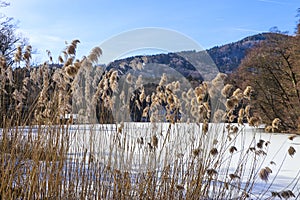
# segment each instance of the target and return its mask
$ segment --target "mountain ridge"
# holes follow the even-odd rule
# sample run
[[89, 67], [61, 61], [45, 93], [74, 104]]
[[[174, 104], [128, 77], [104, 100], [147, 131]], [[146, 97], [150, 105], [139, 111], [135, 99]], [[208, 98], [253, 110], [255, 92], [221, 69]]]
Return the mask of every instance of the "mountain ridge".
[[[190, 51], [174, 52], [165, 54], [145, 55], [138, 55], [116, 60], [107, 65], [107, 69], [114, 68], [120, 69], [119, 65], [122, 63], [127, 68], [129, 67], [131, 62], [135, 59], [140, 59], [143, 57], [147, 58], [148, 62], [153, 63], [158, 63], [168, 65], [172, 68], [176, 69], [186, 77], [188, 77], [191, 79], [198, 79], [203, 80], [201, 76], [195, 72], [196, 69], [191, 62], [191, 59], [194, 58], [194, 59], [198, 56], [203, 56], [205, 54], [210, 57], [211, 61], [204, 61], [207, 62], [214, 62], [208, 65], [212, 66], [215, 64], [219, 72], [230, 74], [239, 66], [242, 60], [246, 55], [249, 50], [261, 42], [273, 37], [275, 35], [281, 34], [279, 33], [266, 32], [248, 36], [235, 42], [230, 43], [219, 46], [216, 46], [206, 50], [197, 52], [192, 50]], [[211, 73], [212, 67], [208, 70], [206, 62], [206, 68], [201, 66], [201, 75], [204, 69], [206, 74]], [[191, 58], [189, 62], [186, 58], [187, 57]], [[197, 63], [199, 64], [199, 60]]]

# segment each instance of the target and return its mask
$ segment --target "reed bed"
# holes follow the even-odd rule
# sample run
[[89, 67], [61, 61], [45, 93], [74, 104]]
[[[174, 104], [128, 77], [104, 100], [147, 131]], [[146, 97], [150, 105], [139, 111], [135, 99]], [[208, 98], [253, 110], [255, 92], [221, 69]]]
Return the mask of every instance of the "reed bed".
[[[107, 70], [95, 66], [102, 53], [101, 49], [97, 47], [92, 50], [90, 55], [80, 60], [76, 59], [76, 50], [79, 40], [74, 40], [67, 46], [58, 60], [63, 66], [54, 70], [49, 67], [52, 57], [49, 51], [49, 62], [38, 68], [30, 68], [30, 46], [23, 51], [19, 47], [15, 57], [19, 64], [24, 61], [27, 73], [17, 81], [12, 66], [6, 66], [5, 60], [1, 62], [1, 120], [0, 155], [1, 166], [0, 199], [243, 199], [278, 198], [291, 199], [299, 197], [298, 177], [286, 188], [280, 191], [269, 191], [275, 176], [271, 179], [269, 174], [277, 174], [272, 169], [272, 164], [264, 165], [270, 141], [261, 140], [255, 133], [246, 143], [246, 126], [258, 127], [261, 119], [252, 112], [251, 100], [253, 91], [250, 86], [243, 90], [223, 83], [225, 75], [220, 73], [213, 80], [201, 83], [197, 87], [185, 89], [176, 81], [169, 82], [166, 74], [162, 74], [151, 94], [143, 84], [143, 77], [122, 71], [125, 67], [120, 65], [120, 70], [113, 69]], [[115, 114], [126, 111], [130, 113], [140, 112], [141, 116], [150, 122], [137, 123], [128, 122], [128, 116]], [[129, 68], [142, 71], [148, 60], [144, 57], [131, 61]], [[256, 184], [262, 181], [270, 185], [258, 194], [253, 191]], [[267, 131], [276, 132], [280, 125], [280, 120], [274, 119], [273, 123], [266, 127]], [[291, 146], [286, 156], [295, 156], [296, 150]], [[8, 102], [13, 105], [13, 109], [5, 109]], [[32, 93], [36, 94], [36, 98], [29, 97]], [[65, 114], [72, 116], [68, 119], [64, 118]], [[123, 76], [124, 84], [120, 85]], [[24, 111], [25, 104], [29, 109]]]

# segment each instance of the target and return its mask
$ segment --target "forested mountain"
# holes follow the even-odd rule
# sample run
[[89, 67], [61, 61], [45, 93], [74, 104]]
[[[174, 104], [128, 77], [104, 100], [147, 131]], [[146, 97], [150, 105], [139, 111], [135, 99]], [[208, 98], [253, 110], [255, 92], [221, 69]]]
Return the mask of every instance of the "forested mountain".
[[[278, 33], [263, 33], [247, 37], [239, 41], [228, 44], [223, 45], [214, 47], [205, 51], [207, 52], [202, 52], [188, 51], [175, 53], [161, 54], [145, 56], [143, 57], [147, 57], [147, 62], [154, 63], [165, 64], [175, 69], [181, 73], [186, 77], [195, 79], [199, 78], [201, 80], [202, 76], [195, 72], [195, 64], [199, 65], [199, 59], [202, 58], [202, 62], [206, 62], [205, 67], [207, 68], [201, 67], [201, 75], [204, 69], [205, 70], [204, 74], [210, 73], [209, 65], [215, 64], [220, 72], [227, 73], [232, 73], [240, 64], [242, 60], [246, 55], [247, 51], [262, 41], [273, 37]], [[126, 66], [129, 66], [131, 61], [137, 58], [139, 59], [143, 56], [136, 56], [123, 59], [117, 60], [109, 64], [108, 68], [118, 68], [121, 63]], [[210, 55], [211, 61], [207, 61], [207, 57], [209, 57]], [[192, 62], [196, 60], [196, 64]]]
[[228, 44], [223, 45], [221, 46], [217, 46], [207, 50], [208, 53], [211, 57], [217, 66], [220, 72], [226, 73], [230, 73], [236, 69], [240, 64], [242, 60], [245, 56], [249, 49], [250, 49], [262, 41], [266, 40], [266, 39], [274, 37], [278, 33], [263, 33], [259, 34], [247, 37], [239, 41]]

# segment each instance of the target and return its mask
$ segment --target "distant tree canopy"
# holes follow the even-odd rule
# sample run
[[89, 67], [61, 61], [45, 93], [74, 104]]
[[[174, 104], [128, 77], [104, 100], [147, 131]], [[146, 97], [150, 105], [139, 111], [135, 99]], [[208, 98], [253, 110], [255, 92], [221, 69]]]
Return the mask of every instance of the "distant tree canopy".
[[256, 114], [260, 116], [265, 123], [270, 123], [274, 118], [278, 118], [281, 120], [282, 126], [285, 130], [295, 130], [299, 126], [300, 110], [300, 37], [281, 34], [276, 34], [261, 43], [251, 50], [243, 61], [238, 69], [232, 76], [232, 80], [240, 87], [246, 87], [246, 85], [251, 85], [255, 91], [254, 102]]

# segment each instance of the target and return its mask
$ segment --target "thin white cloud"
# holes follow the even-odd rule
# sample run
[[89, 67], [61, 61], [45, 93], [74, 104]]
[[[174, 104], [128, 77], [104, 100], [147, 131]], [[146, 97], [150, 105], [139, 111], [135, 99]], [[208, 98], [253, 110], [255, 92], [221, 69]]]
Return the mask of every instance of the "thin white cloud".
[[233, 30], [244, 32], [259, 33], [261, 33], [265, 31], [252, 29], [240, 28], [233, 28]]
[[286, 5], [290, 3], [285, 1], [285, 2], [280, 1], [268, 0], [258, 0], [258, 1], [268, 3], [277, 4]]
[[41, 62], [48, 60], [48, 56], [47, 55], [46, 50], [50, 50], [55, 59], [57, 57], [63, 49], [64, 48], [65, 40], [62, 38], [56, 35], [46, 34], [44, 34], [45, 31], [37, 29], [19, 29], [16, 31], [24, 37], [29, 39], [29, 43], [33, 48], [36, 51], [34, 56], [34, 60]]

